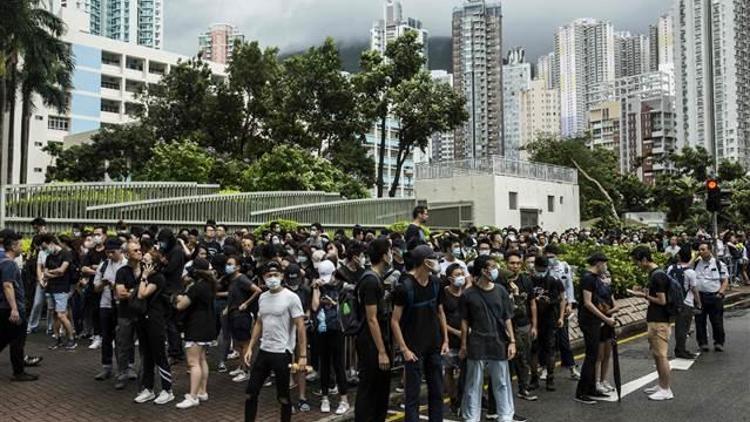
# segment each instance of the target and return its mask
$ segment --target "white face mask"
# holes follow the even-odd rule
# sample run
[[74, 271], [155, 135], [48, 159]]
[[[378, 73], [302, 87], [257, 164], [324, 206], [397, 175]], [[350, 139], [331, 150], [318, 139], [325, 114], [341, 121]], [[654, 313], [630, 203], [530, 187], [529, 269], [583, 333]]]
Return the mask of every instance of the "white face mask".
[[264, 280], [268, 288], [273, 291], [273, 290], [277, 290], [281, 285], [281, 279], [276, 277], [270, 277]]
[[493, 282], [497, 280], [499, 276], [499, 271], [497, 268], [493, 268], [490, 272], [490, 278]]
[[452, 283], [454, 287], [460, 288], [464, 286], [465, 282], [465, 278], [464, 276], [460, 276], [454, 278]]
[[488, 250], [479, 250], [478, 253], [479, 256], [488, 256], [490, 255], [490, 251]]

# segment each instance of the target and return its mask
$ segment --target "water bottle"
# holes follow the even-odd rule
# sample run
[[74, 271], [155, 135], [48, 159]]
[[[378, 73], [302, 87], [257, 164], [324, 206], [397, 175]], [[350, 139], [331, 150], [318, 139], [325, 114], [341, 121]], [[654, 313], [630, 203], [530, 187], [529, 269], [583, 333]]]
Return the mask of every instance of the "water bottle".
[[318, 324], [318, 332], [320, 333], [324, 333], [327, 331], [326, 320], [325, 309], [321, 307], [318, 312], [317, 316]]

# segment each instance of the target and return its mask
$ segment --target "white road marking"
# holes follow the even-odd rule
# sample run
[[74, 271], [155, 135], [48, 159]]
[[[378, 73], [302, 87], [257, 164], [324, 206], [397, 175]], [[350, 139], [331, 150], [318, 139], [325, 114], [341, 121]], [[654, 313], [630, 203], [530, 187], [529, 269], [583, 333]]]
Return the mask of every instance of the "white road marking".
[[[643, 387], [658, 379], [658, 373], [655, 371], [642, 377], [627, 383], [622, 386], [621, 395], [622, 398], [634, 392], [639, 390]], [[669, 362], [672, 370], [681, 370], [685, 371], [691, 369], [690, 368], [695, 362], [695, 360], [681, 359], [674, 359]], [[612, 392], [608, 398], [604, 398], [600, 401], [617, 402], [617, 396], [616, 392]]]
[[[399, 414], [403, 415], [403, 412], [392, 410], [388, 410], [388, 414]], [[420, 414], [419, 416], [420, 420], [429, 420], [428, 416], [422, 415]], [[453, 420], [449, 419], [443, 419], [443, 422], [460, 422], [458, 421]]]

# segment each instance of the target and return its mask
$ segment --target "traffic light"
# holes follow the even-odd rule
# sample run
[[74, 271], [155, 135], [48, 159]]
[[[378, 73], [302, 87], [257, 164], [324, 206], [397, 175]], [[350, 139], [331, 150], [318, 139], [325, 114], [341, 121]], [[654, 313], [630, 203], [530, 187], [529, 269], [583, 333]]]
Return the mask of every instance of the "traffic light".
[[721, 190], [718, 181], [715, 179], [709, 179], [706, 183], [707, 196], [706, 205], [707, 210], [711, 212], [718, 212], [722, 209], [721, 198]]

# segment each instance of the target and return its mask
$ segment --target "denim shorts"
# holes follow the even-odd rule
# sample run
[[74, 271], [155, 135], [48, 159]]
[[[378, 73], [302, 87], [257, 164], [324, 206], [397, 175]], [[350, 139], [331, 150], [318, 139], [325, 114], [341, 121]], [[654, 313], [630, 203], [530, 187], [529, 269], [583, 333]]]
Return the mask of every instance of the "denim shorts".
[[51, 296], [54, 303], [55, 312], [60, 313], [66, 313], [67, 311], [69, 297], [69, 293], [52, 293]]

